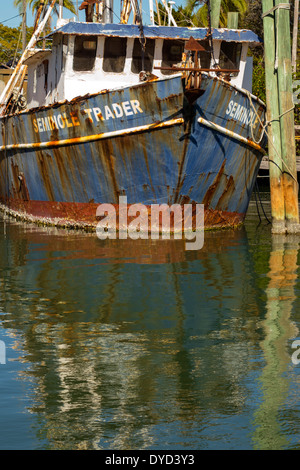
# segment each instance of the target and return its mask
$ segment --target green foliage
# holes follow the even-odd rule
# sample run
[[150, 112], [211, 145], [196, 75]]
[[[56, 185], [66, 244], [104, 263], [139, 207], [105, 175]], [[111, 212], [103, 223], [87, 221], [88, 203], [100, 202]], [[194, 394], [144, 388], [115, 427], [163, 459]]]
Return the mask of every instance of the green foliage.
[[[206, 27], [208, 26], [208, 8], [206, 0], [187, 0], [186, 10], [189, 15], [191, 15], [191, 18], [195, 26]], [[220, 23], [220, 27], [227, 27], [227, 18], [228, 12], [240, 12], [239, 19], [243, 17], [247, 10], [248, 5], [246, 0], [221, 0]]]
[[[172, 14], [175, 20], [177, 25], [183, 27], [187, 26], [192, 27], [190, 26], [195, 26], [193, 23], [191, 18], [187, 11], [187, 9], [182, 6], [178, 6], [177, 8], [172, 10]], [[167, 25], [168, 20], [168, 16], [165, 7], [160, 3], [158, 3], [161, 25]], [[154, 16], [155, 24], [159, 24], [157, 12], [155, 10], [154, 12]]]
[[263, 21], [261, 16], [262, 14], [262, 4], [261, 0], [246, 0], [247, 4], [247, 8], [245, 13], [241, 19], [241, 27], [244, 28], [249, 29], [259, 36], [261, 38], [263, 38]]
[[257, 56], [253, 56], [253, 86], [252, 91], [254, 95], [255, 95], [263, 101], [266, 102], [266, 97], [265, 76], [265, 70], [264, 61], [262, 57]]
[[[40, 0], [26, 0], [26, 4], [31, 7], [32, 11], [32, 13], [36, 12], [40, 4]], [[76, 14], [76, 10], [71, 0], [64, 0], [62, 5], [73, 13]], [[14, 6], [18, 7], [21, 12], [22, 8], [23, 0], [14, 0]], [[50, 4], [50, 0], [45, 0], [45, 5]], [[58, 14], [57, 6], [55, 6], [55, 13]]]
[[[15, 57], [17, 61], [21, 55], [22, 50], [21, 31], [21, 26], [18, 28], [12, 28], [5, 26], [0, 23], [0, 64], [2, 65], [14, 60]], [[27, 33], [27, 42], [30, 38], [32, 36], [33, 28], [28, 28]]]

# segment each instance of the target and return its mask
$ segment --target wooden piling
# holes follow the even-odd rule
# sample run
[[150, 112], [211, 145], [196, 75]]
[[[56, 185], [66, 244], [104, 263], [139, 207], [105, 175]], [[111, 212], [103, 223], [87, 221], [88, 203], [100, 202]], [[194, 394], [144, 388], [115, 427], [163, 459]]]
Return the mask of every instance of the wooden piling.
[[[271, 124], [267, 127], [268, 135], [269, 168], [272, 224], [272, 233], [285, 233], [285, 210], [283, 180], [283, 173], [281, 148], [280, 124], [278, 119], [279, 113], [278, 84], [277, 73], [275, 66], [276, 45], [275, 24], [274, 19], [275, 15], [274, 11], [263, 17], [264, 33], [265, 78], [266, 82], [266, 92], [267, 120]], [[273, 0], [262, 0], [262, 10], [264, 15], [271, 10], [274, 6]]]
[[219, 28], [220, 17], [221, 1], [222, 0], [210, 0], [211, 18], [211, 27], [214, 28]]
[[299, 0], [295, 0], [294, 5], [294, 17], [293, 32], [293, 36], [292, 57], [292, 63], [293, 73], [296, 74], [297, 66], [297, 48], [298, 40], [297, 42], [298, 37], [298, 33], [299, 13]]
[[238, 29], [239, 12], [228, 12], [227, 19], [227, 28], [230, 29]]
[[289, 0], [275, 0], [276, 11], [275, 15], [277, 42], [278, 78], [279, 106], [279, 117], [281, 136], [281, 144], [283, 163], [283, 181], [285, 204], [285, 210], [286, 228], [288, 233], [300, 232], [299, 227], [298, 190], [296, 163], [296, 152], [294, 122], [294, 110], [292, 80], [291, 47], [290, 15], [289, 4]]

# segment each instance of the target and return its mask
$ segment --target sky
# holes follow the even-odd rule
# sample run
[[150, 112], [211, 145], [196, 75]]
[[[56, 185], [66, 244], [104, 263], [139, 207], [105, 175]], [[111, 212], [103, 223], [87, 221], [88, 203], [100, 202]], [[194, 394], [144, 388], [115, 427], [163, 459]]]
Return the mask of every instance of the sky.
[[[0, 22], [6, 26], [13, 27], [19, 27], [22, 20], [22, 16], [18, 16], [20, 12], [19, 12], [18, 8], [14, 7], [14, 0], [0, 0], [2, 7], [0, 10]], [[150, 23], [149, 9], [148, 4], [148, 0], [144, 0], [143, 7], [143, 18], [145, 23], [148, 24]], [[28, 27], [33, 26], [33, 18], [31, 12], [31, 8], [27, 7], [27, 23]], [[64, 18], [75, 17], [72, 13], [68, 12], [65, 8], [63, 14]], [[116, 13], [119, 14], [119, 0], [114, 0]], [[83, 11], [79, 11], [79, 18], [82, 22], [86, 19]], [[185, 5], [185, 0], [175, 0], [176, 5]], [[82, 0], [73, 0], [74, 5], [76, 9], [76, 4], [80, 5], [82, 2]], [[118, 17], [115, 16], [115, 22], [119, 22]]]
[[[22, 17], [18, 16], [20, 12], [19, 13], [19, 9], [14, 6], [14, 0], [0, 0], [1, 4], [4, 4], [0, 10], [0, 22], [6, 26], [13, 27], [18, 27], [22, 21]], [[31, 13], [31, 8], [27, 6], [27, 23], [28, 27], [33, 26], [34, 21], [33, 17]], [[66, 19], [74, 16], [74, 15], [65, 9], [63, 15]], [[79, 7], [83, 0], [73, 0], [76, 9], [76, 2], [78, 2]], [[84, 16], [83, 12], [80, 12], [80, 20], [84, 20]], [[59, 0], [56, 1], [59, 3]]]

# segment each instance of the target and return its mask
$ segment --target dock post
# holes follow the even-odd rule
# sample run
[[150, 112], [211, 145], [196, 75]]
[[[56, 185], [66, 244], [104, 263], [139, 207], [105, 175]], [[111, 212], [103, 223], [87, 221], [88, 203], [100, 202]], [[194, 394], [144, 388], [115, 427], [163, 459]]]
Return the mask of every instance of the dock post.
[[214, 28], [219, 28], [220, 18], [221, 0], [210, 0], [211, 18], [211, 27]]
[[227, 28], [230, 29], [238, 29], [239, 13], [237, 12], [228, 12], [227, 17]]
[[294, 14], [293, 35], [292, 56], [292, 62], [293, 74], [296, 74], [297, 68], [297, 48], [298, 40], [297, 42], [298, 37], [298, 33], [299, 13], [299, 0], [295, 0], [294, 5]]
[[283, 172], [283, 181], [285, 201], [285, 208], [286, 228], [288, 233], [300, 232], [299, 221], [298, 194], [297, 172], [296, 165], [296, 152], [294, 122], [294, 110], [292, 80], [291, 45], [290, 16], [290, 5], [288, 0], [275, 0], [276, 11], [275, 12], [275, 20], [277, 27], [276, 33], [277, 37], [278, 82], [279, 100], [279, 109], [281, 136], [282, 157], [284, 165]]
[[264, 46], [266, 93], [267, 121], [271, 124], [267, 127], [268, 135], [269, 171], [272, 221], [272, 233], [286, 233], [285, 220], [285, 208], [283, 182], [283, 173], [281, 149], [280, 123], [278, 118], [279, 114], [278, 88], [277, 71], [275, 62], [276, 48], [275, 23], [274, 21], [275, 15], [274, 11], [266, 15], [274, 6], [273, 0], [262, 0], [263, 21], [264, 31]]

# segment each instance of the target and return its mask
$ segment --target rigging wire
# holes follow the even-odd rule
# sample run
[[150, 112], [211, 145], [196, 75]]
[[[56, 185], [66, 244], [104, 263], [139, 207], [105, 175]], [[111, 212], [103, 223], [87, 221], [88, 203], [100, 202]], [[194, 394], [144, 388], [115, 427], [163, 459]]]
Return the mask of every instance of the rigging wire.
[[138, 22], [138, 26], [140, 33], [139, 41], [141, 45], [141, 66], [142, 70], [140, 71], [144, 71], [145, 67], [145, 54], [146, 42], [146, 38], [144, 34], [144, 28], [143, 24], [142, 13], [139, 5], [138, 0], [135, 0], [135, 6], [137, 17]]
[[17, 54], [19, 50], [19, 45], [21, 41], [22, 32], [20, 29], [20, 31], [17, 44], [15, 51], [13, 62], [13, 67], [16, 63], [16, 60]]
[[21, 13], [19, 14], [14, 16], [3, 21], [0, 21], [0, 23], [4, 24], [5, 23], [11, 20], [20, 16], [23, 16], [23, 13]]
[[210, 48], [211, 56], [214, 62], [213, 67], [217, 66], [214, 54], [213, 40], [212, 35], [211, 16], [211, 7], [210, 0], [206, 0], [208, 8], [208, 17], [207, 15], [208, 21], [208, 37]]

